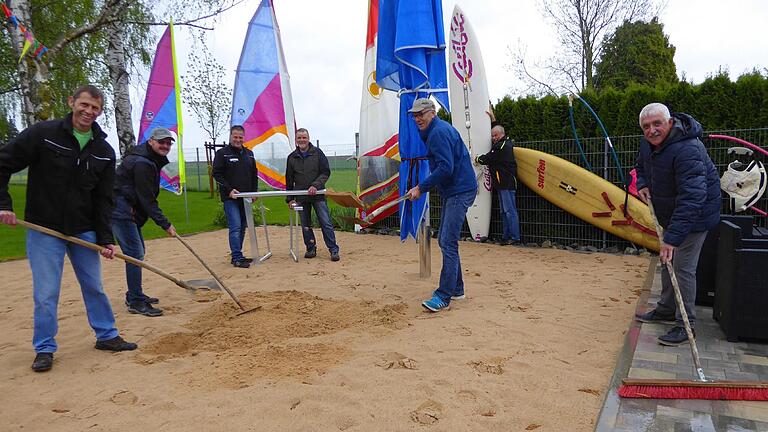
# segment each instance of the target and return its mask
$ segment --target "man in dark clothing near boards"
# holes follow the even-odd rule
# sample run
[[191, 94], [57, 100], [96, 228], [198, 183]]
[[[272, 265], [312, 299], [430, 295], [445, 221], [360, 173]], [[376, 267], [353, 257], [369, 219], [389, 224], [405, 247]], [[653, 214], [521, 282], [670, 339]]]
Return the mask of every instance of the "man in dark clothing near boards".
[[415, 100], [409, 112], [418, 127], [421, 139], [426, 143], [430, 175], [419, 184], [408, 191], [405, 195], [414, 200], [434, 187], [439, 191], [442, 200], [441, 221], [439, 229], [438, 241], [443, 257], [443, 264], [440, 275], [439, 285], [430, 299], [422, 302], [422, 306], [433, 313], [449, 309], [450, 301], [465, 299], [465, 293], [458, 246], [461, 230], [468, 209], [474, 202], [477, 192], [477, 183], [468, 151], [459, 134], [452, 125], [436, 117], [435, 104], [429, 98], [420, 98]]
[[245, 211], [242, 198], [235, 198], [234, 194], [242, 192], [256, 192], [258, 188], [258, 173], [253, 152], [244, 146], [244, 128], [239, 125], [233, 125], [230, 130], [230, 140], [229, 145], [217, 151], [214, 158], [212, 174], [219, 186], [220, 194], [229, 229], [229, 243], [231, 254], [231, 264], [236, 267], [248, 268], [253, 260], [243, 256], [242, 249], [247, 224]]
[[[653, 103], [644, 107], [639, 116], [639, 122], [644, 136], [641, 141], [637, 159], [637, 182], [638, 196], [647, 203], [651, 199], [659, 223], [664, 229], [663, 237], [660, 241], [660, 260], [664, 263], [671, 262], [678, 282], [684, 306], [692, 328], [695, 322], [696, 272], [699, 255], [708, 231], [718, 225], [721, 205], [720, 180], [716, 169], [700, 139], [702, 135], [702, 127], [693, 117], [682, 113], [670, 114], [669, 109], [661, 103]], [[667, 267], [662, 266], [662, 290], [656, 308], [643, 314], [638, 314], [637, 319], [642, 322], [676, 324], [668, 333], [659, 337], [659, 344], [673, 346], [689, 342], [677, 304]]]
[[[157, 198], [159, 194], [160, 173], [162, 168], [170, 162], [167, 157], [174, 140], [173, 134], [167, 128], [155, 128], [148, 141], [131, 149], [116, 170], [116, 178], [114, 191], [115, 205], [112, 224], [113, 232], [123, 252], [127, 255], [140, 260], [144, 259], [145, 247], [141, 229], [149, 218], [172, 237], [176, 235], [175, 229], [158, 206]], [[164, 311], [153, 306], [159, 299], [147, 296], [142, 289], [142, 268], [126, 262], [126, 276], [128, 288], [125, 300], [129, 312], [149, 316], [160, 316]]]
[[35, 124], [22, 131], [19, 136], [0, 149], [0, 223], [15, 225], [17, 220], [8, 191], [8, 185], [11, 174], [28, 167], [25, 220], [103, 246], [101, 253], [31, 229], [27, 232], [26, 250], [33, 281], [34, 319], [33, 345], [37, 354], [31, 368], [37, 372], [51, 370], [53, 363], [53, 353], [58, 349], [55, 337], [58, 331], [57, 310], [63, 269], [64, 255], [68, 256], [80, 286], [89, 322], [97, 338], [95, 348], [103, 350], [120, 351], [137, 349], [137, 344], [127, 342], [119, 336], [111, 306], [102, 286], [99, 254], [110, 259], [114, 256], [114, 242], [111, 231], [112, 189], [114, 180], [115, 152], [106, 140], [106, 135], [94, 120], [103, 112], [104, 95], [97, 87], [87, 85], [79, 88], [67, 99], [72, 112], [64, 118]]
[[325, 189], [325, 184], [330, 176], [330, 168], [327, 158], [321, 150], [311, 144], [307, 129], [301, 128], [296, 131], [296, 149], [287, 157], [286, 178], [286, 190], [309, 190], [309, 196], [286, 196], [286, 202], [292, 207], [300, 204], [303, 208], [300, 214], [303, 237], [306, 248], [305, 258], [314, 258], [316, 254], [316, 241], [312, 226], [311, 214], [314, 207], [320, 225], [324, 241], [330, 253], [331, 261], [340, 261], [339, 248], [336, 242], [334, 229], [325, 195], [316, 195], [317, 190]]
[[515, 202], [516, 188], [516, 163], [514, 155], [514, 142], [505, 133], [503, 126], [496, 123], [491, 129], [492, 147], [489, 153], [477, 156], [476, 162], [482, 165], [487, 165], [491, 173], [493, 187], [498, 193], [503, 225], [503, 232], [501, 240], [501, 245], [518, 244], [521, 238], [518, 215]]

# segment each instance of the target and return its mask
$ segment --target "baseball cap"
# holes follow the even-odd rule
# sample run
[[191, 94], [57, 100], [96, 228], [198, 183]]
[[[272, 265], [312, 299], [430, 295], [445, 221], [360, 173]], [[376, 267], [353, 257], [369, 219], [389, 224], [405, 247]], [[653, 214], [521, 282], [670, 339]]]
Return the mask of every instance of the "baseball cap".
[[170, 139], [175, 141], [174, 135], [173, 135], [171, 131], [165, 128], [159, 127], [154, 129], [153, 130], [150, 137], [151, 139], [160, 140], [166, 139], [170, 138]]
[[419, 98], [414, 101], [411, 109], [408, 110], [409, 113], [417, 113], [429, 109], [434, 110], [435, 106], [433, 102], [428, 98]]

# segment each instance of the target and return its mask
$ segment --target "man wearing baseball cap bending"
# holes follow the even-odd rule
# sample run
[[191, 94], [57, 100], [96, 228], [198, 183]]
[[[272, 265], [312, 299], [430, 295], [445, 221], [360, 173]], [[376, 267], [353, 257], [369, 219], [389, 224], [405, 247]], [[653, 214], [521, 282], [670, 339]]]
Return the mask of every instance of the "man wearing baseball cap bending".
[[[167, 156], [175, 139], [170, 130], [158, 127], [152, 130], [151, 136], [146, 142], [131, 149], [117, 168], [114, 190], [115, 206], [112, 216], [112, 226], [113, 232], [123, 252], [127, 255], [140, 260], [144, 259], [145, 247], [141, 229], [146, 222], [150, 218], [171, 237], [177, 235], [174, 227], [159, 208], [157, 198], [159, 194], [160, 174], [162, 168], [169, 163]], [[159, 299], [147, 296], [142, 290], [142, 268], [125, 262], [128, 289], [126, 293], [125, 303], [129, 312], [152, 317], [162, 315], [164, 311], [153, 306]]]
[[477, 183], [467, 148], [456, 129], [450, 124], [436, 117], [435, 104], [428, 98], [415, 99], [410, 112], [426, 145], [430, 174], [425, 180], [407, 192], [409, 199], [414, 200], [434, 187], [439, 193], [442, 201], [441, 218], [438, 239], [443, 258], [443, 265], [441, 271], [439, 285], [430, 299], [423, 302], [422, 306], [433, 313], [449, 308], [451, 300], [464, 299], [464, 286], [458, 248], [460, 233], [468, 209], [473, 203], [477, 193]]

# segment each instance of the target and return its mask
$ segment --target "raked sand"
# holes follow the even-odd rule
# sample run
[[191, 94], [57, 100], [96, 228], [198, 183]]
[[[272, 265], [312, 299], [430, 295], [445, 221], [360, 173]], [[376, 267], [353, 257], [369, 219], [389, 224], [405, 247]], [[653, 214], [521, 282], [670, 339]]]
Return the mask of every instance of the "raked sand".
[[[284, 227], [269, 227], [274, 257], [248, 270], [230, 267], [225, 230], [186, 237], [189, 243], [248, 307], [261, 306], [258, 311], [240, 316], [234, 303], [222, 291], [189, 292], [145, 270], [145, 292], [160, 297], [165, 316], [153, 318], [129, 314], [123, 304], [125, 279], [122, 261], [103, 261], [104, 286], [111, 299], [122, 336], [141, 345], [136, 352], [112, 353], [94, 350], [94, 339], [71, 267], [66, 262], [59, 311], [59, 347], [52, 372], [33, 373], [31, 276], [26, 260], [0, 263], [3, 293], [0, 303], [0, 429], [10, 431], [371, 431], [591, 431], [648, 267], [648, 258], [469, 243], [460, 244], [467, 300], [453, 302], [449, 311], [431, 315], [419, 305], [437, 285], [441, 260], [436, 240], [432, 244], [432, 278], [420, 280], [417, 247], [411, 239], [402, 245], [396, 237], [337, 233], [342, 260], [334, 264], [323, 247], [315, 259], [293, 262], [288, 255], [288, 230]], [[212, 278], [175, 238], [147, 241], [147, 260], [183, 280]]]

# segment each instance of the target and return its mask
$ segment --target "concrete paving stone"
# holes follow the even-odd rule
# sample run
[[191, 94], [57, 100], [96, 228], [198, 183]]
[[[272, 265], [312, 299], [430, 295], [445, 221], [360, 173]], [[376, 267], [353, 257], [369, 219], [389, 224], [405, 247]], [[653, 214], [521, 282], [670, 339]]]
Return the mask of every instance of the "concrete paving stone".
[[733, 401], [720, 404], [714, 407], [715, 414], [719, 416], [725, 416], [763, 422], [768, 422], [768, 408], [764, 402], [762, 407], [738, 401]]
[[633, 359], [655, 361], [665, 363], [677, 363], [678, 359], [678, 354], [655, 352], [636, 352]]
[[702, 360], [704, 359], [711, 360], [723, 360], [724, 358], [724, 353], [719, 352], [699, 351], [699, 355]]
[[768, 344], [751, 343], [747, 343], [747, 347], [738, 347], [735, 349], [736, 353], [739, 353], [764, 357], [768, 356]]
[[759, 378], [757, 374], [747, 372], [733, 371], [726, 370], [726, 379], [736, 381], [759, 381]]
[[715, 416], [714, 423], [715, 428], [719, 431], [738, 432], [744, 431], [744, 432], [756, 430], [756, 426], [755, 421], [746, 419], [722, 415], [720, 416]]
[[738, 362], [748, 364], [755, 365], [759, 365], [768, 368], [768, 357], [755, 355], [745, 354], [738, 354], [737, 352], [735, 358]]
[[627, 376], [630, 378], [639, 379], [677, 379], [677, 374], [673, 372], [668, 372], [650, 369], [640, 368], [636, 368], [632, 367], [629, 371]]
[[745, 363], [740, 363], [740, 371], [743, 372], [752, 373], [757, 375], [759, 381], [765, 381], [765, 378], [768, 377], [768, 367], [764, 366], [756, 365]]
[[716, 368], [723, 369], [728, 369], [736, 371], [740, 371], [739, 362], [731, 360], [726, 360], [710, 359], [702, 359], [702, 366], [706, 369]]
[[713, 412], [711, 402], [707, 400], [691, 399], [669, 399], [665, 400], [659, 400], [659, 404], [676, 408], [677, 409], [686, 410], [701, 413], [712, 414]]

